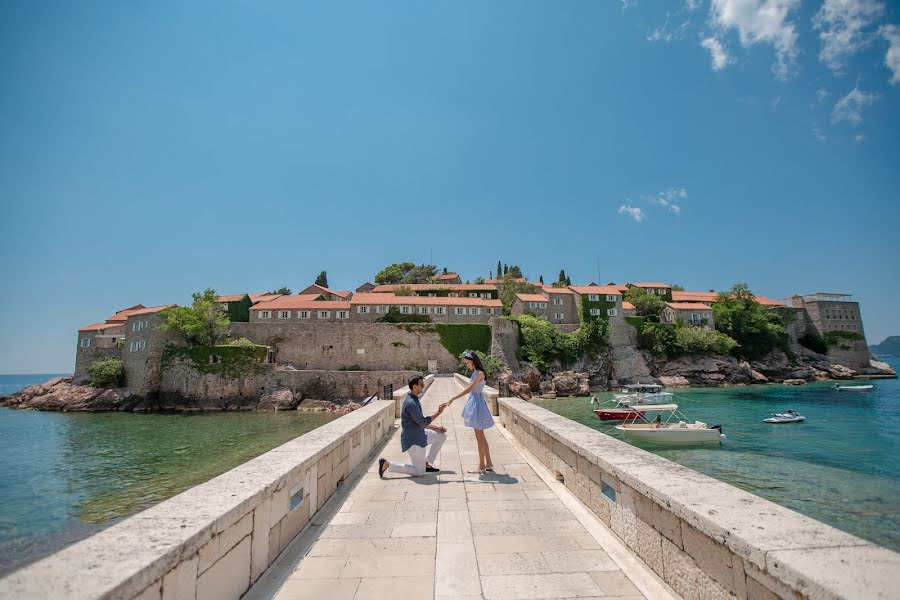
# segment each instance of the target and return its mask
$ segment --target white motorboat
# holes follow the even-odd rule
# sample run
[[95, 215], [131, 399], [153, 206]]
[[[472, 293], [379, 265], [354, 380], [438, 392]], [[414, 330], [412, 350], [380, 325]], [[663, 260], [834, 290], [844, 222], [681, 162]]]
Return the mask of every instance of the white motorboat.
[[791, 409], [783, 413], [775, 413], [770, 417], [763, 420], [763, 422], [772, 424], [793, 423], [802, 422], [806, 420], [806, 417]]
[[701, 421], [688, 422], [685, 416], [677, 411], [677, 405], [673, 405], [666, 420], [662, 420], [662, 415], [658, 415], [654, 421], [648, 421], [640, 412], [621, 425], [614, 427], [627, 438], [634, 441], [668, 444], [687, 444], [720, 443], [726, 436], [722, 433], [720, 425], [711, 426]]
[[623, 386], [620, 393], [614, 395], [613, 399], [616, 404], [620, 406], [630, 406], [644, 404], [666, 404], [671, 403], [674, 397], [672, 393], [664, 391], [663, 385], [653, 384], [631, 384]]
[[868, 391], [873, 389], [875, 386], [870, 384], [866, 385], [846, 385], [834, 384], [833, 389], [840, 391]]

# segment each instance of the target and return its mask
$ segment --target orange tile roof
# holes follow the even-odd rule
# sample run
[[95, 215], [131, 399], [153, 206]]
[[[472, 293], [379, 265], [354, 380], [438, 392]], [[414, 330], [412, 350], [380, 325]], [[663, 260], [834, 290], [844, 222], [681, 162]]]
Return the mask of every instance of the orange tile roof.
[[399, 288], [408, 288], [412, 291], [424, 291], [437, 290], [460, 291], [469, 290], [474, 291], [478, 290], [483, 291], [497, 291], [497, 286], [488, 283], [482, 284], [453, 284], [437, 283], [435, 284], [381, 284], [376, 286], [372, 291], [374, 293], [392, 293]]
[[298, 295], [313, 293], [316, 293], [310, 290], [318, 290], [323, 293], [334, 295], [342, 298], [346, 298], [352, 295], [352, 291], [346, 290], [336, 291], [326, 287], [314, 283], [299, 293]]
[[673, 290], [672, 293], [673, 302], [714, 302], [718, 296], [718, 292], [712, 291], [677, 291]]
[[549, 294], [566, 294], [573, 295], [576, 293], [567, 287], [563, 288], [554, 287], [551, 285], [544, 285], [540, 287], [544, 290], [543, 291]]
[[158, 313], [165, 309], [175, 307], [175, 304], [168, 304], [166, 305], [161, 305], [152, 307], [148, 307], [131, 312], [128, 316], [137, 316]]
[[523, 302], [548, 302], [548, 298], [540, 294], [533, 294], [517, 293], [516, 298]]
[[296, 295], [285, 295], [279, 296], [270, 301], [260, 302], [250, 308], [251, 311], [258, 310], [276, 310], [301, 308], [301, 305], [314, 301], [322, 295], [320, 294], [300, 294]]
[[510, 281], [516, 283], [527, 283], [527, 279], [523, 277], [524, 278], [501, 279], [490, 279], [486, 280], [485, 284], [502, 284], [506, 282], [506, 281]]
[[393, 294], [381, 293], [357, 293], [351, 300], [351, 305], [436, 305], [477, 306], [489, 308], [502, 308], [502, 302], [498, 299], [487, 299], [463, 297], [452, 298], [446, 297], [397, 296]]
[[631, 303], [626, 301], [623, 301], [622, 306], [623, 310], [634, 310], [635, 306]]
[[446, 273], [448, 274], [443, 274], [436, 277], [435, 279], [440, 280], [452, 280], [460, 277], [457, 273]]
[[622, 292], [615, 286], [570, 286], [570, 289], [581, 295], [597, 294], [600, 295], [617, 295], [621, 296]]
[[760, 304], [767, 306], [787, 306], [780, 302], [766, 297], [760, 296], [755, 296], [754, 299]]
[[711, 306], [707, 304], [691, 302], [667, 302], [665, 305], [675, 310], [711, 310]]
[[641, 288], [669, 288], [672, 286], [666, 283], [656, 282], [649, 282], [651, 283], [643, 282], [631, 282], [630, 285]]
[[268, 305], [281, 301], [275, 301], [272, 303], [266, 303], [256, 306], [250, 309], [255, 311], [266, 310], [274, 311], [281, 310], [350, 310], [351, 306], [350, 301], [323, 301], [308, 300], [301, 302], [294, 302], [289, 306], [281, 306], [273, 307]]
[[79, 331], [89, 331], [100, 330], [111, 327], [119, 326], [119, 324], [113, 323], [107, 323], [103, 322], [101, 323], [96, 323], [80, 328]]
[[262, 293], [257, 293], [249, 294], [251, 301], [255, 303], [260, 302], [265, 302], [273, 300], [279, 298], [284, 294], [272, 294], [265, 292]]
[[105, 321], [108, 323], [124, 323], [130, 315], [139, 310], [146, 308], [144, 305], [140, 304], [129, 308], [118, 311], [112, 316]]
[[234, 294], [232, 295], [222, 295], [218, 297], [216, 301], [221, 303], [222, 302], [235, 302], [239, 301], [249, 294]]
[[341, 290], [337, 291], [332, 291], [332, 294], [342, 298], [348, 298], [352, 296], [353, 292], [349, 290]]

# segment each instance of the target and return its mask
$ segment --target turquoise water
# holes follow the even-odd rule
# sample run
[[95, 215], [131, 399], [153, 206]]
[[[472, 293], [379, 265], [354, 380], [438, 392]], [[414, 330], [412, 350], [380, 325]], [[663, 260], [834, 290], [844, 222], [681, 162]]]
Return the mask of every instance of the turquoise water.
[[[0, 575], [88, 535], [108, 525], [207, 480], [335, 418], [327, 413], [303, 414], [294, 412], [262, 413], [148, 414], [114, 413], [57, 413], [0, 409], [0, 532]], [[0, 376], [0, 393], [10, 393], [23, 387], [48, 380], [52, 375]]]
[[[814, 383], [803, 386], [763, 385], [732, 388], [674, 389], [680, 409], [690, 419], [720, 425], [727, 437], [720, 447], [668, 447], [651, 444], [638, 445], [649, 451], [881, 545], [900, 551], [900, 380], [872, 380], [873, 392], [839, 392], [831, 389], [831, 383]], [[587, 397], [536, 401], [541, 406], [622, 440], [613, 423], [601, 421], [594, 415]], [[805, 423], [774, 425], [762, 423], [764, 417], [793, 407], [808, 418]], [[900, 360], [891, 358], [895, 370]], [[603, 400], [612, 394], [597, 394]]]

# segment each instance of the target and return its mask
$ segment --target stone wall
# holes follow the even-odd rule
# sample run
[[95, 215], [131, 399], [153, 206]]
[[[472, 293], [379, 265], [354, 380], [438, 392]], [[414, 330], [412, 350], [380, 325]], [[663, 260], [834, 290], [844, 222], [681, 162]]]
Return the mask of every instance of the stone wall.
[[[162, 354], [169, 343], [184, 343], [180, 333], [160, 329], [163, 320], [159, 313], [151, 313], [129, 317], [125, 325], [125, 338], [122, 355], [126, 376], [126, 383], [130, 391], [138, 397], [154, 397], [158, 394], [162, 371]], [[147, 325], [139, 329], [135, 325], [138, 321]]]
[[268, 364], [263, 374], [239, 378], [198, 373], [182, 361], [177, 361], [164, 371], [161, 378], [159, 395], [162, 409], [166, 408], [167, 403], [175, 407], [217, 408], [222, 403], [228, 406], [239, 405], [246, 401], [252, 407], [263, 394], [276, 390], [286, 389], [305, 398], [324, 400], [348, 400], [359, 401], [372, 394], [382, 395], [384, 386], [390, 384], [396, 389], [404, 386], [415, 371], [368, 371], [282, 370]]
[[627, 545], [685, 600], [714, 599], [893, 598], [900, 584], [900, 555], [739, 489], [652, 454], [517, 398], [500, 398], [500, 422], [549, 469]]
[[490, 354], [498, 359], [505, 364], [514, 374], [519, 372], [519, 363], [516, 355], [520, 342], [520, 336], [517, 324], [507, 319], [499, 318], [493, 318], [490, 322], [492, 332]]
[[277, 363], [291, 365], [299, 370], [316, 369], [334, 370], [355, 365], [368, 370], [407, 370], [427, 370], [428, 361], [437, 361], [437, 372], [454, 372], [459, 362], [443, 346], [436, 332], [410, 331], [394, 324], [307, 323], [286, 321], [279, 323], [231, 323], [232, 337], [244, 337], [255, 343], [275, 347]]
[[0, 580], [0, 598], [69, 600], [82, 599], [166, 600], [171, 599], [236, 600], [245, 593], [332, 495], [340, 482], [392, 431], [394, 407], [391, 401], [379, 401], [342, 417], [274, 449], [206, 483], [201, 484]]

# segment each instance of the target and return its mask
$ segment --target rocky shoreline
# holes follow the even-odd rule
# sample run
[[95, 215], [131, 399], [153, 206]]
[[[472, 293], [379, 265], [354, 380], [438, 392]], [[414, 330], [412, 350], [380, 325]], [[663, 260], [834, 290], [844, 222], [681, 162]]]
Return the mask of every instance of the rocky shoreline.
[[73, 377], [58, 377], [41, 384], [32, 385], [14, 394], [0, 396], [0, 406], [19, 410], [101, 412], [110, 411], [143, 412], [255, 411], [264, 412], [293, 410], [300, 412], [324, 412], [344, 414], [360, 408], [360, 404], [350, 401], [343, 403], [305, 398], [287, 389], [274, 390], [259, 397], [220, 400], [188, 398], [148, 399], [136, 396], [126, 388], [100, 388], [74, 383]]

